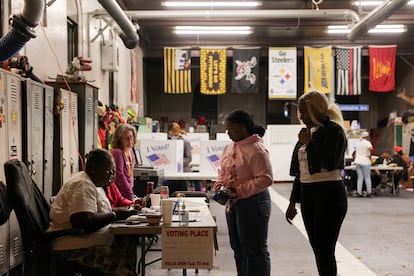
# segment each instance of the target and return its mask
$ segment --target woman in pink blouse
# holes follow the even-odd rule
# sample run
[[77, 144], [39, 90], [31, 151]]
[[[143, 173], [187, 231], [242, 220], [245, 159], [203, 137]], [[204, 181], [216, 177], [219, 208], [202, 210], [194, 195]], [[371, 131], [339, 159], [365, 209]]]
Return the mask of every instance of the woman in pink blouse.
[[224, 148], [221, 158], [221, 168], [218, 174], [218, 178], [214, 186], [216, 193], [225, 188], [230, 189], [232, 196], [226, 201], [226, 217], [231, 248], [233, 249], [236, 266], [238, 275], [251, 275], [270, 276], [270, 258], [267, 246], [268, 227], [271, 210], [271, 202], [268, 187], [273, 184], [272, 168], [267, 149], [264, 147], [262, 137], [265, 132], [264, 127], [256, 125], [251, 115], [243, 110], [235, 110], [226, 117], [225, 123], [228, 134], [233, 142]]
[[116, 164], [116, 171], [115, 182], [120, 192], [124, 198], [134, 201], [135, 197], [133, 190], [134, 181], [133, 180], [133, 169], [135, 164], [134, 151], [134, 146], [136, 138], [136, 131], [135, 127], [125, 123], [118, 126], [115, 131], [113, 135], [111, 144], [112, 148], [111, 152]]

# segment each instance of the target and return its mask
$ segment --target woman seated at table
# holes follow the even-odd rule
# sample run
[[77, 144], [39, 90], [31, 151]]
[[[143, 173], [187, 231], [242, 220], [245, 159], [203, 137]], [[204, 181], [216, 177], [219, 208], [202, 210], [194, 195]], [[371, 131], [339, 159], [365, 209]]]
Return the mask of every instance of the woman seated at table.
[[104, 188], [105, 192], [110, 203], [112, 208], [130, 206], [135, 204], [135, 201], [130, 200], [123, 197], [115, 183], [114, 181], [113, 183], [105, 187]]

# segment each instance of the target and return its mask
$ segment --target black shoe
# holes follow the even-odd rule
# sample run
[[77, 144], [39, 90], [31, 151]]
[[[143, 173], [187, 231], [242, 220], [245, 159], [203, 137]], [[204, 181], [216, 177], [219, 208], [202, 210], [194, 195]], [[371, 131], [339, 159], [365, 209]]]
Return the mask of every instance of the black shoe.
[[371, 195], [373, 194], [369, 193], [365, 196], [369, 198], [370, 196], [371, 198]]
[[363, 195], [358, 193], [357, 196], [359, 197], [363, 197]]

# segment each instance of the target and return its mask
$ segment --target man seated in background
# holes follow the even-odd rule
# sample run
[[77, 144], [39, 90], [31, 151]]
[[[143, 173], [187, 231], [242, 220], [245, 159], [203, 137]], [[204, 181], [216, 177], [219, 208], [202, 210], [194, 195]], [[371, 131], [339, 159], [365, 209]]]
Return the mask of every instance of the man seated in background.
[[390, 163], [394, 165], [399, 166], [403, 168], [404, 169], [400, 171], [396, 171], [394, 174], [394, 182], [393, 189], [396, 189], [400, 183], [400, 181], [407, 181], [408, 177], [408, 170], [411, 165], [411, 161], [409, 157], [405, 154], [404, 155], [402, 147], [397, 145], [394, 148], [395, 153], [391, 156], [391, 159]]
[[63, 236], [53, 241], [52, 248], [59, 257], [97, 270], [106, 275], [135, 275], [135, 268], [136, 262], [135, 257], [136, 245], [133, 241], [126, 238], [114, 238], [109, 232], [109, 225], [116, 220], [123, 220], [136, 213], [136, 210], [120, 210], [112, 211], [109, 201], [103, 188], [109, 185], [113, 182], [115, 174], [115, 167], [113, 157], [106, 149], [93, 149], [87, 156], [86, 169], [71, 177], [61, 188], [51, 206], [50, 215], [51, 223], [49, 229], [50, 231], [65, 229], [76, 228], [83, 231], [85, 235], [73, 236]]

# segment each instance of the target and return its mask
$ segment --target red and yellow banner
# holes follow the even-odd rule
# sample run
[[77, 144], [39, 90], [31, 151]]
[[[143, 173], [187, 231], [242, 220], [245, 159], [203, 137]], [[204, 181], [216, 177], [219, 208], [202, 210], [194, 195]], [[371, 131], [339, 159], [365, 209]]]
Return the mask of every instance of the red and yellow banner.
[[395, 89], [395, 66], [397, 46], [395, 45], [375, 46], [369, 45], [370, 74], [369, 85], [369, 90], [376, 92], [386, 92], [391, 91]]
[[332, 47], [330, 46], [318, 48], [314, 48], [305, 46], [304, 49], [304, 68], [305, 72], [304, 81], [304, 93], [314, 90], [318, 90], [324, 93], [330, 93], [332, 90], [332, 81], [331, 77], [332, 65]]
[[225, 48], [213, 49], [208, 49], [204, 48], [200, 50], [200, 90], [201, 94], [215, 95], [224, 94], [226, 91], [226, 62], [227, 54]]

